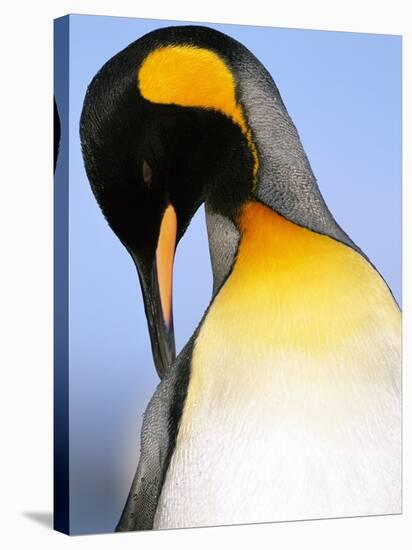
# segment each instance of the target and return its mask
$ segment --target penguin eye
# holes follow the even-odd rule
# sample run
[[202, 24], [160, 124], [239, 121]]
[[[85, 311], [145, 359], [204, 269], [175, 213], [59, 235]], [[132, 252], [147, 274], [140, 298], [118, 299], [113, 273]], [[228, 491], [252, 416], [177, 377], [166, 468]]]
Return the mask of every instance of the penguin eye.
[[152, 181], [152, 171], [151, 167], [146, 160], [143, 160], [142, 169], [142, 175], [143, 179], [146, 184], [150, 185]]

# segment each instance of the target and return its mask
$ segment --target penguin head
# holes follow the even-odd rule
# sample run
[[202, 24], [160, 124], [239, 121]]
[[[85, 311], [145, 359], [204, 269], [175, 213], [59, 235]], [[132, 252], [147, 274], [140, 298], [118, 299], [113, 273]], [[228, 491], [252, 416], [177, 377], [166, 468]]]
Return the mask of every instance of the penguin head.
[[[156, 368], [161, 378], [175, 357], [172, 310], [172, 273], [175, 250], [196, 211], [204, 201], [216, 212], [234, 219], [239, 208], [252, 191], [256, 160], [242, 114], [237, 105], [233, 78], [224, 62], [211, 46], [214, 40], [221, 40], [224, 35], [203, 27], [172, 27], [149, 34], [133, 43], [106, 63], [93, 79], [86, 94], [80, 124], [81, 143], [86, 170], [94, 194], [108, 223], [133, 258], [140, 279]], [[208, 44], [192, 43], [196, 34], [207, 38]]]

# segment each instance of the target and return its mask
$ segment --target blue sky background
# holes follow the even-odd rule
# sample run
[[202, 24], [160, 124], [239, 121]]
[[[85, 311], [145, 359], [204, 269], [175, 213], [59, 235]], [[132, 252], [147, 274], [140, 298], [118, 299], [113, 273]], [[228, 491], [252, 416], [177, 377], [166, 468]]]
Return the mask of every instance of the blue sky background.
[[[80, 149], [78, 124], [85, 92], [92, 77], [107, 60], [140, 36], [158, 27], [181, 24], [173, 21], [71, 15], [70, 28], [70, 224], [70, 449], [71, 525], [73, 534], [112, 531], [122, 510], [138, 460], [142, 414], [158, 382], [153, 364], [140, 291], [134, 267], [127, 253], [105, 222], [92, 194], [85, 174]], [[271, 73], [298, 131], [326, 202], [340, 225], [364, 251], [386, 279], [399, 303], [401, 299], [401, 38], [393, 36], [229, 25], [207, 24], [237, 39], [252, 51]], [[174, 313], [177, 348], [181, 348], [193, 331], [209, 301], [212, 285], [203, 211], [199, 210], [176, 255], [174, 291]]]

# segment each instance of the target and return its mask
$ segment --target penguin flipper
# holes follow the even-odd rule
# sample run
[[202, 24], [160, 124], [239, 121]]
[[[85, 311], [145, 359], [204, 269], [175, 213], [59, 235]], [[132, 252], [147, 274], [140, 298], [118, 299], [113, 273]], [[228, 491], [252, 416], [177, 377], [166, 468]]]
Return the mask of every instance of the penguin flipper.
[[167, 379], [164, 379], [159, 385], [145, 412], [141, 436], [141, 451], [138, 465], [126, 503], [119, 522], [115, 531], [151, 530], [153, 523], [154, 515], [156, 510], [158, 497], [160, 493], [163, 466], [167, 449]]
[[136, 473], [121, 517], [116, 527], [116, 531], [125, 531], [148, 530], [152, 529], [158, 502], [166, 473], [174, 447], [179, 423], [188, 386], [189, 372], [192, 343], [189, 342], [169, 370], [158, 386], [144, 414], [141, 436], [141, 453]]

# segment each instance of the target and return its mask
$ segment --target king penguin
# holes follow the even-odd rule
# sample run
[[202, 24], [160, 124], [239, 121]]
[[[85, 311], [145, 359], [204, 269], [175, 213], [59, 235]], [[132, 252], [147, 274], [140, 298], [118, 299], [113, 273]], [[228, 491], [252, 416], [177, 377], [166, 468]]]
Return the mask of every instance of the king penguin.
[[[94, 77], [87, 90], [80, 122], [82, 150], [88, 179], [104, 216], [133, 259], [141, 285], [155, 365], [161, 380], [144, 414], [139, 464], [116, 530], [125, 531], [396, 513], [401, 507], [400, 377], [401, 313], [387, 285], [370, 261], [335, 221], [323, 199], [296, 130], [270, 74], [248, 49], [227, 35], [207, 27], [190, 25], [161, 28], [142, 37], [109, 60]], [[175, 250], [198, 207], [204, 203], [213, 276], [212, 300], [188, 343], [175, 358], [172, 305], [172, 273]]]

